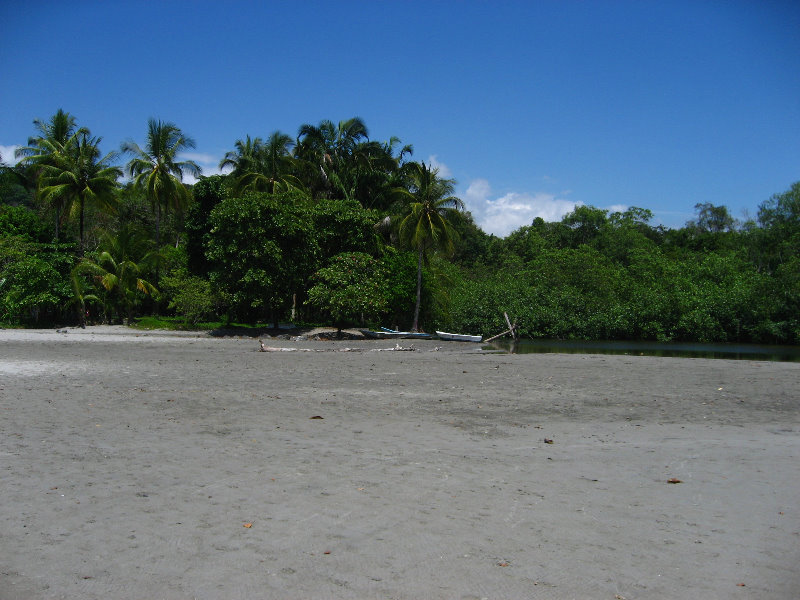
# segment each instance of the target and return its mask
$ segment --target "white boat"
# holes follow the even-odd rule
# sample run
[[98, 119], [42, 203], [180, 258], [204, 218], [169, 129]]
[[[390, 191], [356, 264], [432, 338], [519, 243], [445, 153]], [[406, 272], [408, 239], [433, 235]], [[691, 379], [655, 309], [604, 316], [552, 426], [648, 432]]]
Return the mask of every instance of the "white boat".
[[382, 328], [382, 331], [375, 331], [363, 329], [360, 330], [362, 334], [366, 337], [377, 339], [409, 338], [412, 339], [430, 339], [432, 334], [414, 332], [398, 331]]
[[390, 335], [403, 337], [413, 339], [430, 339], [433, 337], [431, 334], [422, 332], [400, 331], [383, 327], [380, 327], [381, 331]]
[[451, 333], [439, 331], [436, 331], [437, 336], [442, 340], [457, 341], [480, 342], [482, 341], [482, 336], [478, 335], [471, 335]]

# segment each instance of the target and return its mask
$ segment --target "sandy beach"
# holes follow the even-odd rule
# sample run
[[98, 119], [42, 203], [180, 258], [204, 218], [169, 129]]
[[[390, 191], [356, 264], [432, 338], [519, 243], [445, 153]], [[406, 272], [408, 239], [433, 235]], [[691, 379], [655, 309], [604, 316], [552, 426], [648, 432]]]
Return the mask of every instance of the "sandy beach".
[[0, 599], [254, 599], [258, 598], [449, 599], [795, 599], [800, 591], [800, 363], [786, 363], [596, 355], [513, 355], [481, 352], [479, 344], [401, 340], [415, 351], [392, 351], [396, 341], [268, 340], [269, 346], [293, 351], [259, 352], [258, 339], [133, 331], [119, 326], [65, 331], [0, 331]]

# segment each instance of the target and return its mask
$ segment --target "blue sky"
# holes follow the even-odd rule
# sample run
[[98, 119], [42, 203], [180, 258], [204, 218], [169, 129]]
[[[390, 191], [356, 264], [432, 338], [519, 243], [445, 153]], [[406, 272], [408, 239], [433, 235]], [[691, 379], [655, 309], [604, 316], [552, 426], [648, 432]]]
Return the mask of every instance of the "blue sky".
[[374, 140], [384, 141], [393, 135], [414, 146], [414, 158], [439, 165], [484, 230], [501, 236], [539, 216], [555, 221], [579, 203], [614, 210], [634, 205], [654, 211], [654, 222], [677, 228], [693, 217], [696, 202], [727, 206], [735, 218], [756, 217], [758, 205], [800, 179], [800, 3], [795, 1], [639, 1], [409, 2], [15, 2], [0, 0], [0, 153], [5, 161], [33, 132], [33, 118], [47, 119], [61, 107], [103, 139], [103, 150], [116, 150], [124, 139], [143, 142], [148, 117], [174, 122], [198, 142], [194, 157], [210, 175], [225, 152], [246, 135], [266, 137], [276, 129], [295, 136], [301, 124], [361, 116]]

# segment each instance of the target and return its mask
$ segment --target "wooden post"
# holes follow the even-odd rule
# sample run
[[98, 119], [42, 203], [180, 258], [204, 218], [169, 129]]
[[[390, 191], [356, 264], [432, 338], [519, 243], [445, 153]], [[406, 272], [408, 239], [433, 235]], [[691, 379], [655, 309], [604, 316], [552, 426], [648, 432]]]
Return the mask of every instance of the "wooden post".
[[507, 323], [509, 327], [509, 330], [513, 337], [514, 341], [517, 341], [516, 325], [516, 319], [513, 325], [512, 324], [506, 312], [504, 312], [504, 316]]

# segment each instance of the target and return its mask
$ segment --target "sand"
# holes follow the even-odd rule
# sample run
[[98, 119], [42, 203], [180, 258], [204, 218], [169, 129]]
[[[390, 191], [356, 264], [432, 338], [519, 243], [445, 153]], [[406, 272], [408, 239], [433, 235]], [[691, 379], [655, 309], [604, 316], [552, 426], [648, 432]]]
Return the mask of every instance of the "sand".
[[599, 355], [514, 355], [482, 353], [475, 344], [403, 340], [416, 351], [387, 351], [395, 341], [269, 341], [269, 346], [293, 348], [293, 352], [258, 352], [258, 340], [136, 332], [122, 328], [97, 327], [85, 330], [0, 332], [0, 599], [24, 599], [486, 598], [675, 599], [798, 598], [800, 584], [800, 364]]

